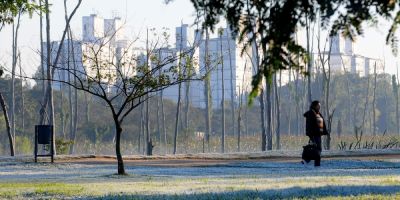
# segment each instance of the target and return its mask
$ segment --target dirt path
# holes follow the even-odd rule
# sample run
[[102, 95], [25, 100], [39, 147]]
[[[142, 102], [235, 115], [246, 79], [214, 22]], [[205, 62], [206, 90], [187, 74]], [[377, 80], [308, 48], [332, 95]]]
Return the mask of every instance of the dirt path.
[[[273, 157], [271, 158], [247, 159], [194, 159], [190, 158], [170, 159], [129, 159], [125, 159], [124, 162], [126, 166], [143, 166], [166, 167], [203, 167], [221, 165], [227, 165], [236, 163], [247, 162], [299, 162], [301, 158], [289, 157]], [[92, 158], [75, 158], [56, 160], [57, 163], [68, 163], [83, 164], [94, 165], [111, 164], [116, 163], [116, 159], [111, 157], [94, 157]], [[385, 160], [400, 159], [400, 154], [395, 155], [391, 154], [389, 155], [376, 155], [340, 156], [329, 156], [322, 159], [324, 160]]]

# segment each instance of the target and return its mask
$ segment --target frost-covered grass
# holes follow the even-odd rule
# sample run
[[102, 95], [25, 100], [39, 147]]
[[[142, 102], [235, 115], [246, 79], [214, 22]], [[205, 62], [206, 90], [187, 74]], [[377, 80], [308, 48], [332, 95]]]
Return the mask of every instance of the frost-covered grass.
[[400, 199], [400, 159], [372, 160], [323, 160], [322, 167], [315, 169], [311, 164], [304, 166], [296, 162], [228, 162], [220, 165], [199, 167], [160, 167], [126, 166], [129, 176], [121, 176], [113, 175], [116, 169], [116, 165], [104, 164], [99, 165], [89, 164], [73, 164], [59, 163], [55, 164], [20, 162], [0, 162], [0, 199], [40, 199], [44, 198], [81, 199], [216, 199], [311, 199], [315, 198], [328, 199]]

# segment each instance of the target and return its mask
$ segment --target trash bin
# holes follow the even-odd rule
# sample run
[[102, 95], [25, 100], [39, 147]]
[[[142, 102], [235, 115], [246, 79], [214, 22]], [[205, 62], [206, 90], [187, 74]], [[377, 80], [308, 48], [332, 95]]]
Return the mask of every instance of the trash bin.
[[[54, 160], [54, 148], [53, 127], [52, 125], [36, 125], [35, 128], [35, 146], [34, 150], [35, 162], [37, 162], [37, 157], [51, 157], [51, 161], [53, 164]], [[38, 154], [38, 145], [48, 145], [50, 148], [50, 152], [49, 154], [39, 155]]]
[[52, 125], [36, 125], [35, 128], [35, 130], [37, 134], [38, 140], [38, 144], [51, 144], [52, 131], [53, 127]]

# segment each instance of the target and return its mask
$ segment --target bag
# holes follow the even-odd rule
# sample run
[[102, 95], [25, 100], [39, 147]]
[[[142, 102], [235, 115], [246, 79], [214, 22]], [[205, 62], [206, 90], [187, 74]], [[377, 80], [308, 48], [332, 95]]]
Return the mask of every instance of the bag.
[[305, 146], [303, 146], [302, 159], [306, 161], [314, 160], [318, 160], [320, 157], [320, 153], [318, 149], [316, 144], [314, 143], [308, 142], [310, 143]]

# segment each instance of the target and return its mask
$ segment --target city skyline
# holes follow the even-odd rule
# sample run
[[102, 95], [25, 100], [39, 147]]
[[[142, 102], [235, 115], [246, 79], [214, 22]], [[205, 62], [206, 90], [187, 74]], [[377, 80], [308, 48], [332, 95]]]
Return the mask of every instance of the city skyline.
[[[132, 38], [145, 32], [146, 27], [152, 28], [156, 28], [160, 30], [164, 27], [168, 28], [170, 32], [171, 45], [173, 46], [173, 40], [174, 28], [181, 25], [183, 23], [193, 25], [195, 12], [192, 4], [188, 1], [177, 0], [167, 4], [162, 1], [141, 2], [137, 1], [117, 0], [112, 3], [100, 0], [87, 0], [82, 3], [71, 23], [71, 27], [76, 37], [80, 39], [82, 30], [81, 23], [82, 17], [95, 13], [106, 18], [111, 18], [117, 16], [121, 17], [122, 21], [126, 21], [126, 34]], [[392, 74], [396, 74], [397, 59], [391, 52], [391, 48], [385, 44], [386, 31], [389, 27], [389, 22], [381, 20], [378, 27], [365, 27], [364, 35], [357, 38], [354, 45], [354, 52], [372, 58], [384, 60], [386, 65], [385, 72]], [[25, 55], [22, 59], [22, 66], [24, 70], [28, 75], [32, 75], [40, 64], [38, 51], [40, 43], [39, 40], [39, 17], [34, 14], [31, 20], [26, 14], [22, 19], [20, 32], [25, 32], [28, 30], [33, 30], [30, 35], [20, 36], [19, 45], [22, 53]], [[0, 65], [4, 65], [7, 69], [11, 64], [10, 58], [11, 52], [11, 26], [7, 25], [0, 33]], [[55, 41], [59, 40], [65, 23], [63, 16], [56, 14], [63, 12], [63, 5], [59, 3], [53, 3], [53, 9], [51, 15], [51, 40]], [[298, 36], [300, 43], [305, 47], [305, 32], [300, 30]], [[76, 2], [70, 2], [68, 6], [70, 11]], [[321, 34], [322, 41], [327, 36], [326, 31]], [[144, 12], [149, 9], [155, 10], [153, 12]], [[319, 28], [315, 27], [314, 36]], [[314, 40], [314, 50], [316, 43]], [[224, 26], [223, 22], [220, 26]]]

